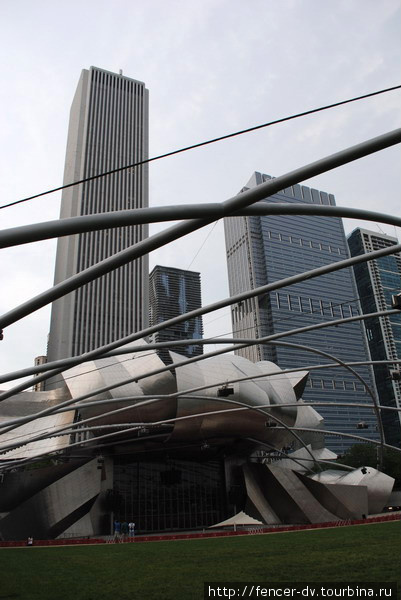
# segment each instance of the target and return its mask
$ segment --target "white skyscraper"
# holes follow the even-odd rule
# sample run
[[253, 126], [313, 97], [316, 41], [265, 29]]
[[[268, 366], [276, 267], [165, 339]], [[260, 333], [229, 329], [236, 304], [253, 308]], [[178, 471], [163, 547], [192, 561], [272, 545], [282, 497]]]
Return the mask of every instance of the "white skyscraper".
[[[92, 67], [82, 71], [71, 109], [64, 175], [64, 184], [79, 180], [146, 159], [148, 155], [148, 91], [143, 83], [118, 74]], [[145, 257], [126, 265], [88, 284], [53, 303], [48, 348], [48, 361], [79, 355], [141, 329], [148, 323], [148, 263]], [[103, 177], [63, 190], [61, 205], [61, 218], [148, 206], [148, 169], [145, 165]], [[87, 233], [60, 238], [58, 242], [55, 273], [56, 284], [123, 249], [128, 247], [147, 237], [148, 232], [146, 224]]]

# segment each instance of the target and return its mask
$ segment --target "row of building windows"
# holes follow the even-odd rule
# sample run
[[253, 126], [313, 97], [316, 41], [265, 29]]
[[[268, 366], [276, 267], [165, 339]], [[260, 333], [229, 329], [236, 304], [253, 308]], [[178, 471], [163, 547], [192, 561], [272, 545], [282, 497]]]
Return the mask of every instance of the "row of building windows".
[[111, 88], [116, 88], [123, 92], [127, 91], [131, 94], [134, 92], [142, 96], [144, 85], [143, 83], [122, 77], [122, 72], [119, 77], [115, 73], [110, 73], [95, 69], [91, 69], [92, 80], [97, 83], [98, 87], [106, 90], [107, 92]]
[[401, 287], [401, 276], [398, 274], [385, 271], [380, 271], [380, 277], [383, 287], [390, 288], [393, 293], [399, 292]]
[[340, 255], [345, 255], [345, 254], [342, 248], [328, 244], [310, 240], [306, 240], [302, 238], [297, 236], [284, 234], [268, 230], [263, 232], [265, 236], [269, 239], [288, 243], [293, 244], [307, 248], [311, 248], [317, 250], [326, 251]]
[[357, 307], [347, 303], [335, 304], [331, 302], [314, 298], [300, 296], [283, 292], [276, 292], [270, 295], [272, 306], [280, 310], [286, 310], [311, 314], [316, 314], [328, 317], [337, 318], [345, 318], [358, 315], [359, 313]]
[[361, 382], [357, 381], [350, 381], [339, 379], [321, 379], [317, 378], [309, 377], [307, 381], [307, 387], [315, 389], [339, 390], [356, 391], [366, 391], [365, 386]]

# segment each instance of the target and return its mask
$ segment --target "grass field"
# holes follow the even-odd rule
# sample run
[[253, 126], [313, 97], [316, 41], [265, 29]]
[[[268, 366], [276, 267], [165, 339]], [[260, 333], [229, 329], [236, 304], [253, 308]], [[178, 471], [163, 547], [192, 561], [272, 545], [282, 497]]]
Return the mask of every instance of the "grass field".
[[110, 600], [141, 599], [148, 600], [203, 599], [203, 581], [236, 582], [240, 581], [269, 583], [356, 582], [400, 582], [401, 531], [399, 521], [377, 524], [275, 534], [208, 539], [128, 544], [114, 544], [87, 546], [0, 549], [0, 599], [65, 600]]

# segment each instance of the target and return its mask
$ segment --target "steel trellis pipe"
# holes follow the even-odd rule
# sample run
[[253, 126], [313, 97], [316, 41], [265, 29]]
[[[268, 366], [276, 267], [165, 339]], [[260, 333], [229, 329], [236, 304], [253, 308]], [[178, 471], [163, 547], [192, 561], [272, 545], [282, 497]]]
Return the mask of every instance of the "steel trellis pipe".
[[[311, 428], [299, 427], [290, 427], [277, 425], [276, 429], [288, 429], [297, 437], [296, 431], [300, 431], [309, 432], [322, 434], [323, 433], [330, 435], [349, 438], [378, 445], [381, 443], [359, 435], [350, 434], [329, 430], [323, 430]], [[23, 459], [18, 461], [14, 460], [6, 463], [0, 463], [0, 470], [4, 470], [30, 462], [34, 462], [43, 457], [59, 453], [59, 451], [54, 451], [46, 453], [46, 452], [39, 455], [33, 459]], [[68, 448], [92, 443], [97, 440], [114, 437], [122, 432], [117, 432], [103, 435], [96, 438], [90, 438], [89, 440], [76, 442], [69, 445]], [[401, 449], [388, 444], [384, 444], [384, 447], [401, 453]], [[126, 443], [131, 443], [134, 441], [138, 441], [138, 438], [134, 439], [126, 440]], [[323, 462], [312, 457], [313, 462], [317, 464]], [[163, 437], [163, 433], [162, 435], [152, 436], [148, 439]], [[103, 445], [96, 444], [92, 450], [102, 446]], [[137, 431], [137, 425], [133, 430]], [[130, 432], [129, 429], [124, 432]], [[304, 447], [306, 446], [302, 443]]]
[[[271, 418], [294, 437], [308, 453], [313, 461], [316, 462], [314, 457], [311, 451], [293, 428], [289, 426], [275, 415], [265, 411], [259, 406], [253, 406], [241, 401], [231, 399], [229, 400], [221, 398], [214, 398], [215, 401], [224, 404], [232, 404], [262, 413], [265, 416]], [[217, 386], [213, 384], [211, 385], [198, 387], [168, 395], [164, 398], [174, 400], [181, 397], [185, 398], [190, 393]], [[123, 412], [131, 409], [133, 406], [128, 406], [93, 417], [87, 419], [79, 422], [80, 424], [94, 421], [103, 418], [104, 416]], [[14, 448], [21, 446], [23, 444], [17, 443], [0, 447], [0, 453], [9, 451]], [[141, 407], [148, 404], [154, 403], [157, 399], [150, 399], [136, 404], [133, 408]], [[39, 441], [48, 437], [47, 433], [39, 436], [34, 436], [29, 442]], [[120, 435], [121, 431], [101, 436], [97, 436], [97, 439], [102, 439], [106, 437], [114, 437]], [[176, 418], [162, 421], [164, 422], [187, 419], [192, 417], [190, 415], [180, 418]], [[62, 428], [58, 429], [58, 434], [71, 428], [71, 424]], [[269, 409], [279, 408], [279, 404], [278, 406], [268, 404]], [[139, 426], [135, 426], [132, 430], [137, 430]], [[93, 438], [90, 438], [87, 443], [91, 442]], [[125, 433], [131, 431], [129, 428]], [[75, 445], [71, 443], [68, 447]]]
[[[239, 302], [252, 297], [327, 273], [376, 258], [401, 251], [401, 243], [394, 246], [340, 261], [299, 274], [237, 295], [232, 297], [189, 312], [138, 332], [130, 335], [74, 358], [64, 359], [57, 363], [71, 367], [101, 356], [110, 351], [137, 340], [148, 336], [156, 331], [162, 330], [173, 325], [189, 319]], [[371, 316], [380, 316], [384, 314], [394, 314], [400, 312], [395, 308], [394, 310], [348, 318], [308, 327], [261, 339], [269, 340], [302, 331], [307, 331], [324, 326], [330, 326], [367, 318]], [[37, 377], [0, 394], [0, 401], [35, 384], [61, 373], [66, 368], [63, 367]]]
[[[340, 319], [309, 326], [276, 334], [263, 338], [259, 338], [258, 343], [268, 342], [288, 335], [292, 335], [303, 332], [347, 323], [385, 314], [398, 314], [399, 310], [391, 310]], [[35, 383], [45, 380], [50, 377], [61, 373], [65, 367], [54, 370], [20, 384], [9, 390], [0, 394], [0, 401], [8, 398], [16, 393], [29, 387]], [[245, 347], [252, 344], [247, 341], [243, 344], [234, 346], [182, 361], [175, 366], [183, 366], [207, 358]], [[68, 366], [72, 366], [90, 360], [94, 355], [103, 354], [98, 349], [80, 357], [76, 357], [72, 359], [65, 359], [56, 362], [59, 364], [67, 364], [68, 360]], [[140, 379], [138, 377], [134, 377], [129, 380], [100, 388], [80, 398], [82, 400], [102, 392], [107, 391], [126, 383]], [[180, 322], [191, 316], [196, 316], [192, 313], [201, 314], [206, 309], [198, 309], [182, 316], [166, 321], [161, 325], [165, 327], [173, 323]], [[112, 343], [103, 348], [117, 347], [122, 345], [127, 342], [127, 338], [125, 338], [125, 342], [120, 340]], [[170, 368], [164, 367], [141, 377], [146, 377], [164, 372]], [[36, 414], [39, 416], [44, 416], [51, 413], [54, 409], [47, 409]], [[144, 331], [133, 334], [128, 341], [135, 339], [144, 335]], [[70, 399], [57, 406], [64, 406], [74, 403]], [[238, 297], [234, 297], [236, 302]], [[145, 331], [149, 333], [149, 329]]]
[[[228, 351], [236, 350], [238, 344], [256, 345], [261, 343], [261, 338], [205, 338], [203, 339], [194, 338], [185, 340], [151, 343], [141, 346], [124, 347], [106, 353], [99, 358], [104, 358], [132, 353], [142, 352], [148, 350], [156, 350], [162, 348], [169, 348], [179, 346], [185, 346], [197, 344], [202, 345], [209, 345], [232, 344], [233, 346]], [[61, 366], [65, 369], [69, 368], [69, 361], [75, 359], [62, 359], [59, 361], [55, 361], [38, 365], [7, 373], [0, 376], [0, 383], [2, 383], [54, 369]], [[401, 359], [393, 360], [388, 359], [380, 361], [368, 361], [345, 363], [348, 365], [355, 366], [385, 364], [396, 364], [401, 363]], [[370, 313], [367, 317], [387, 315], [389, 311], [383, 311], [379, 313]], [[273, 342], [263, 342], [274, 344]], [[208, 354], [202, 356], [210, 356]]]
[[[206, 225], [215, 219], [195, 219], [180, 223], [143, 241], [104, 260], [84, 270], [24, 303], [0, 317], [0, 329], [4, 328], [70, 292], [95, 279], [133, 260]], [[369, 140], [304, 166], [284, 175], [268, 181], [252, 189], [246, 191], [222, 203], [222, 216], [228, 216], [240, 209], [255, 203], [285, 188], [327, 171], [401, 142], [401, 128]]]
[[[15, 429], [23, 423], [27, 423], [49, 414], [64, 412], [68, 410], [103, 404], [111, 404], [114, 402], [140, 400], [136, 407], [149, 404], [153, 402], [141, 397], [137, 397], [110, 399], [95, 402], [85, 405], [77, 403], [89, 398], [100, 393], [131, 382], [136, 381], [171, 369], [171, 365], [165, 367], [137, 377], [130, 378], [96, 390], [79, 397], [64, 402], [54, 407], [47, 409], [26, 417], [20, 417], [6, 422], [1, 425], [3, 429], [2, 433], [6, 433], [11, 430]], [[333, 366], [339, 366], [347, 368], [354, 374], [358, 376], [347, 364], [326, 353], [295, 344], [286, 342], [271, 342], [265, 341], [268, 343], [305, 349], [331, 358], [337, 362], [333, 365], [322, 365], [307, 367], [301, 367], [283, 371], [281, 369], [276, 372], [265, 374], [242, 377], [230, 380], [229, 383], [260, 379], [275, 375], [285, 374], [291, 372], [304, 371], [305, 369], [312, 370], [323, 368], [329, 368]], [[165, 396], [153, 396], [153, 401], [161, 399], [178, 398], [187, 394], [221, 385], [225, 382], [214, 382], [214, 383], [172, 394]], [[103, 413], [100, 415], [87, 419], [80, 423], [96, 420], [112, 414], [123, 412], [130, 409], [132, 407], [125, 407], [112, 411]], [[201, 360], [205, 357], [195, 357], [191, 359], [187, 359], [175, 364], [175, 368]], [[262, 342], [264, 338], [251, 340], [253, 344]], [[227, 352], [227, 348], [211, 354], [214, 355]], [[373, 409], [377, 405], [374, 398], [371, 393], [373, 404]], [[366, 387], [367, 387], [363, 379], [358, 377]], [[363, 407], [370, 408], [365, 403]], [[330, 405], [336, 405], [336, 403], [330, 403]], [[40, 438], [35, 437], [32, 441]], [[67, 425], [64, 429], [71, 426]]]
[[[43, 433], [18, 443], [10, 444], [0, 448], [2, 452], [17, 448], [30, 443], [47, 439], [83, 431], [112, 428], [118, 427], [127, 428], [155, 427], [172, 423], [184, 420], [188, 420], [202, 416], [210, 413], [200, 413], [167, 419], [154, 422], [143, 422], [124, 424], [114, 424], [81, 428], [82, 424], [92, 422], [109, 415], [120, 413], [132, 408], [132, 406], [98, 415], [73, 424], [61, 427], [54, 431]], [[311, 406], [358, 406], [362, 407], [367, 405], [361, 403], [319, 402], [312, 402], [308, 403], [303, 403], [298, 406], [299, 409]], [[217, 410], [212, 414], [227, 414], [235, 412], [240, 412], [248, 410], [255, 410], [254, 406], [246, 405], [236, 408]], [[104, 403], [110, 403], [123, 400], [131, 401], [136, 398], [120, 398], [95, 402], [84, 406], [92, 406]], [[161, 399], [169, 399], [169, 396], [159, 396], [155, 398], [150, 398], [139, 403], [137, 406], [141, 406], [152, 403]], [[277, 406], [269, 404], [265, 405], [259, 405], [257, 409], [295, 406], [291, 403]], [[202, 399], [210, 399], [210, 397], [196, 395], [191, 397], [195, 400]], [[397, 410], [401, 410], [389, 407], [379, 406], [380, 409]], [[363, 437], [364, 441], [371, 441], [370, 438]], [[230, 403], [229, 400], [220, 399], [220, 401]], [[318, 429], [317, 431], [324, 434], [325, 430]], [[401, 452], [401, 449], [393, 447], [396, 451]], [[66, 409], [62, 409], [56, 412], [65, 412]], [[341, 435], [341, 432], [331, 433]], [[91, 438], [88, 442], [96, 440]], [[143, 397], [136, 397], [139, 400]], [[181, 395], [186, 394], [182, 391]]]
[[380, 411], [378, 407], [379, 404], [375, 394], [362, 377], [350, 366], [335, 356], [323, 351], [303, 345], [286, 342], [278, 342], [277, 345], [279, 345], [301, 349], [329, 358], [335, 361], [348, 370], [362, 383], [372, 400], [377, 423], [379, 431], [381, 445], [380, 446], [380, 457], [379, 461], [380, 471], [383, 467], [383, 453], [385, 440], [383, 424]]
[[[363, 384], [370, 394], [373, 401], [374, 407], [376, 411], [376, 415], [380, 429], [383, 430], [382, 425], [380, 413], [377, 407], [377, 401], [370, 389], [364, 381], [353, 369], [343, 362], [335, 357], [329, 354], [319, 350], [302, 345], [285, 342], [274, 342], [278, 345], [303, 349], [329, 358], [335, 360], [339, 365], [344, 367], [351, 371]], [[90, 418], [80, 422], [80, 426], [81, 424], [90, 422], [95, 421], [106, 416], [118, 413], [123, 412], [130, 409], [132, 407], [125, 407], [118, 410], [107, 412], [95, 417]], [[380, 465], [382, 466], [383, 459], [383, 455], [384, 433], [381, 437], [381, 458]], [[214, 387], [221, 384], [217, 383], [213, 383], [213, 384], [199, 388], [195, 388], [194, 391], [198, 391], [202, 389], [206, 389], [209, 387]], [[46, 435], [39, 435], [34, 437], [31, 441], [36, 441], [42, 439], [44, 439], [48, 436]], [[258, 379], [258, 376], [249, 376], [251, 377], [241, 378], [237, 381]], [[168, 396], [168, 398], [185, 396], [185, 392], [181, 392], [173, 395]], [[18, 447], [18, 443], [17, 446], [13, 445], [10, 445], [0, 448], [4, 451], [6, 448], [8, 450], [13, 448]], [[71, 405], [71, 402], [78, 402], [79, 398], [66, 402]], [[148, 400], [143, 402], [139, 402], [138, 407], [144, 404], [148, 404]], [[71, 426], [69, 425], [62, 428], [57, 431], [62, 431], [67, 429]], [[262, 341], [260, 339], [256, 340], [255, 338], [252, 343], [259, 343]], [[190, 359], [182, 362], [186, 364], [193, 361]], [[14, 428], [9, 426], [5, 431], [6, 432]], [[281, 421], [272, 415], [273, 419], [274, 419], [281, 423]], [[105, 401], [100, 401], [103, 403], [111, 403], [107, 400]], [[39, 412], [34, 418], [39, 418]], [[261, 377], [266, 377], [266, 375], [262, 373]], [[306, 447], [304, 443], [299, 439], [304, 447]], [[231, 383], [238, 380], [233, 380], [228, 383]], [[33, 419], [29, 417], [29, 421], [32, 421]], [[171, 419], [171, 421], [175, 421], [177, 419]], [[144, 376], [137, 378], [139, 379], [144, 377]], [[12, 425], [10, 421], [8, 425]], [[146, 374], [147, 377], [151, 374]], [[167, 366], [166, 368], [161, 370], [166, 370]], [[277, 372], [281, 374], [281, 371]], [[92, 395], [94, 394], [90, 394], [89, 397]], [[3, 425], [7, 426], [7, 422], [6, 424]], [[188, 390], [185, 391], [188, 393]]]
[[[0, 231], [0, 249], [28, 243], [70, 235], [105, 229], [144, 224], [201, 218], [217, 220], [224, 217], [222, 203], [206, 203], [198, 205], [176, 205], [146, 208], [116, 211], [61, 219], [22, 226]], [[361, 209], [337, 206], [277, 203], [273, 204], [260, 203], [238, 210], [233, 217], [278, 215], [283, 213], [301, 215], [317, 215], [350, 218], [384, 223], [396, 226], [401, 226], [401, 218], [377, 212]]]

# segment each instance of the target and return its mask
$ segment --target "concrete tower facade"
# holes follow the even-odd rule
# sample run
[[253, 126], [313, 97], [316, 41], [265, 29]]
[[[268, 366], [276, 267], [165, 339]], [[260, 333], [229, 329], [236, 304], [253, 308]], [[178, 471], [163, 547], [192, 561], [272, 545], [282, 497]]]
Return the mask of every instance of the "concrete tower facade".
[[[354, 271], [363, 312], [367, 314], [390, 309], [392, 305], [392, 296], [401, 292], [401, 254], [398, 253], [354, 266]], [[370, 352], [373, 360], [394, 360], [401, 359], [401, 313], [366, 320], [365, 324]], [[380, 404], [394, 408], [401, 409], [401, 382], [393, 376], [398, 374], [396, 364], [392, 365], [376, 365], [374, 369], [376, 384], [379, 396]], [[356, 228], [348, 238], [348, 243], [352, 257], [398, 244], [397, 238], [360, 228]], [[401, 412], [382, 410], [383, 424], [386, 442], [392, 445], [400, 446], [401, 440]]]
[[[224, 219], [230, 295], [234, 295], [328, 264], [346, 259], [349, 255], [344, 231], [341, 219], [317, 216], [278, 215], [274, 216], [233, 217]], [[233, 334], [238, 337], [258, 338], [328, 321], [360, 314], [360, 307], [352, 269], [344, 269], [244, 301], [232, 307]], [[369, 360], [366, 339], [361, 324], [357, 322], [283, 337], [281, 341], [290, 342], [326, 352], [346, 362]], [[304, 401], [371, 403], [364, 386], [354, 375], [345, 369], [327, 369], [310, 371], [308, 384], [303, 396]], [[337, 407], [316, 407], [325, 420], [326, 429], [351, 434], [358, 434], [358, 428], [364, 427], [364, 435], [377, 440], [376, 424], [371, 408]], [[255, 362], [267, 360], [277, 363], [282, 369], [324, 364], [328, 359], [305, 350], [262, 344], [239, 350], [238, 354]], [[334, 195], [303, 186], [295, 185], [262, 201], [272, 203], [309, 203], [335, 205]], [[331, 436], [326, 439], [327, 446], [339, 454], [355, 441]], [[267, 175], [255, 173], [244, 189], [249, 189], [272, 178]], [[375, 386], [370, 368], [360, 367], [357, 371], [371, 388]]]
[[[65, 184], [79, 180], [146, 159], [148, 155], [148, 92], [143, 83], [118, 74], [92, 67], [82, 71], [71, 109], [64, 175]], [[141, 329], [148, 323], [148, 258], [141, 258], [94, 281], [53, 303], [48, 348], [48, 361], [79, 355]], [[63, 190], [61, 205], [61, 218], [143, 207], [148, 206], [148, 168], [144, 165], [126, 170]], [[58, 242], [55, 273], [55, 284], [118, 252], [148, 237], [147, 225], [141, 225], [93, 232], [60, 238]]]
[[[201, 284], [200, 273], [176, 268], [156, 265], [150, 275], [150, 325], [155, 325], [201, 307]], [[179, 341], [189, 339], [202, 339], [203, 333], [202, 315], [154, 333], [152, 337], [153, 342]], [[203, 346], [195, 344], [189, 346], [179, 346], [168, 349], [188, 357], [197, 356], [203, 353]], [[171, 362], [168, 350], [160, 350], [157, 354], [166, 362]]]

